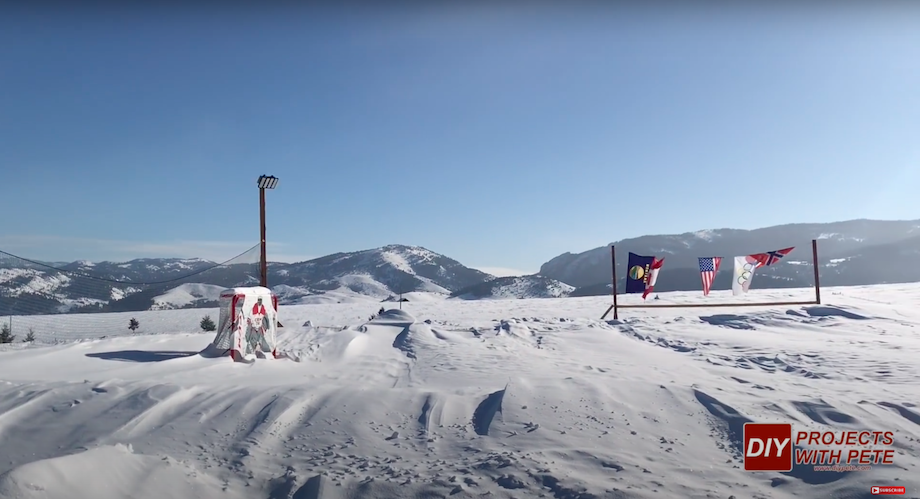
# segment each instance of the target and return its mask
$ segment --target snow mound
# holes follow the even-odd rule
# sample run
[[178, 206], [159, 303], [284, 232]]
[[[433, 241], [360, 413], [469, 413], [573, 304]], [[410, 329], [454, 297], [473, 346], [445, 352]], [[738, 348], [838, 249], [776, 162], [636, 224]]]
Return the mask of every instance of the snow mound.
[[117, 445], [98, 447], [72, 455], [36, 461], [11, 470], [0, 477], [0, 497], [15, 499], [120, 499], [128, 497], [135, 499], [184, 499], [190, 497], [209, 497], [216, 496], [242, 499], [248, 497], [244, 489], [226, 489], [222, 481], [189, 465], [168, 457], [147, 456], [135, 453], [130, 445]]
[[400, 322], [413, 323], [417, 320], [408, 311], [397, 309], [389, 309], [381, 313], [375, 318], [373, 322]]
[[417, 352], [424, 347], [441, 340], [446, 340], [447, 338], [434, 332], [430, 327], [425, 324], [412, 324], [405, 327], [396, 337], [393, 342], [392, 346], [398, 350], [402, 351], [409, 359], [417, 359]]

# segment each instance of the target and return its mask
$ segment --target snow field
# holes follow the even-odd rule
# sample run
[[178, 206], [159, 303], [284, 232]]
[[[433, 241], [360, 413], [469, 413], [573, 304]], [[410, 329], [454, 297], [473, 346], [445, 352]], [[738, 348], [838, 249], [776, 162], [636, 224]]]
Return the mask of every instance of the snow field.
[[[621, 321], [598, 320], [610, 297], [468, 302], [460, 300], [413, 301], [367, 322], [380, 303], [283, 306], [279, 346], [301, 360], [261, 360], [250, 366], [197, 355], [212, 340], [212, 333], [193, 333], [201, 316], [217, 311], [185, 310], [82, 316], [14, 318], [18, 321], [61, 321], [67, 343], [6, 346], [0, 353], [0, 498], [214, 497], [315, 498], [388, 497], [508, 497], [589, 498], [868, 497], [871, 485], [905, 485], [909, 497], [920, 496], [920, 338], [919, 285], [825, 289], [825, 305], [764, 308], [621, 310]], [[740, 432], [744, 422], [792, 422], [797, 429], [888, 430], [895, 432], [895, 465], [864, 472], [816, 472], [800, 467], [790, 473], [750, 473], [742, 470]], [[750, 301], [803, 299], [809, 290], [752, 291]], [[139, 318], [144, 335], [116, 334], [131, 316]], [[694, 293], [666, 293], [658, 302], [701, 301]]]

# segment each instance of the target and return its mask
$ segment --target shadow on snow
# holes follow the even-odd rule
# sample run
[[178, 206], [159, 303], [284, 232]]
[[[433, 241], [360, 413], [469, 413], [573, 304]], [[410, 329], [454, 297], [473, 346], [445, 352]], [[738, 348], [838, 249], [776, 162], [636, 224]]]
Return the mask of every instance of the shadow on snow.
[[199, 355], [198, 351], [191, 352], [189, 351], [153, 351], [131, 350], [123, 350], [119, 351], [103, 352], [85, 354], [87, 357], [118, 361], [143, 363], [154, 362], [158, 362]]

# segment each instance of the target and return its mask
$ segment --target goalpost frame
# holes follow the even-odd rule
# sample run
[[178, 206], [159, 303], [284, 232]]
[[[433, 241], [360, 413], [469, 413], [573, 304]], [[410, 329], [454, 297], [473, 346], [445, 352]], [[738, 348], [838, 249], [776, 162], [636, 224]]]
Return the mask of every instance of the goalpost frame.
[[820, 285], [820, 274], [818, 264], [817, 240], [812, 239], [812, 248], [814, 279], [815, 299], [806, 301], [768, 302], [744, 303], [704, 303], [682, 304], [639, 304], [617, 305], [617, 283], [615, 246], [611, 244], [612, 282], [612, 292], [613, 302], [601, 317], [603, 321], [612, 309], [613, 319], [618, 321], [618, 309], [623, 308], [681, 308], [736, 307], [776, 306], [799, 305], [808, 305], [821, 304]]

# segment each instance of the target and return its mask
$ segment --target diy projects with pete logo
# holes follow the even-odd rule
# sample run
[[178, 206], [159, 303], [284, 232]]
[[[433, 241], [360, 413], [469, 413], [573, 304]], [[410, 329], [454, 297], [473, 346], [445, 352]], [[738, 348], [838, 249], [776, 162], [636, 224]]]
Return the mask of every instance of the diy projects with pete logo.
[[[791, 472], [795, 466], [812, 466], [814, 471], [840, 472], [867, 471], [874, 465], [892, 465], [894, 460], [893, 431], [796, 431], [794, 442], [792, 424], [745, 423], [743, 430], [743, 458], [745, 470], [755, 472]], [[905, 487], [872, 486], [871, 495], [901, 495], [906, 493]]]

